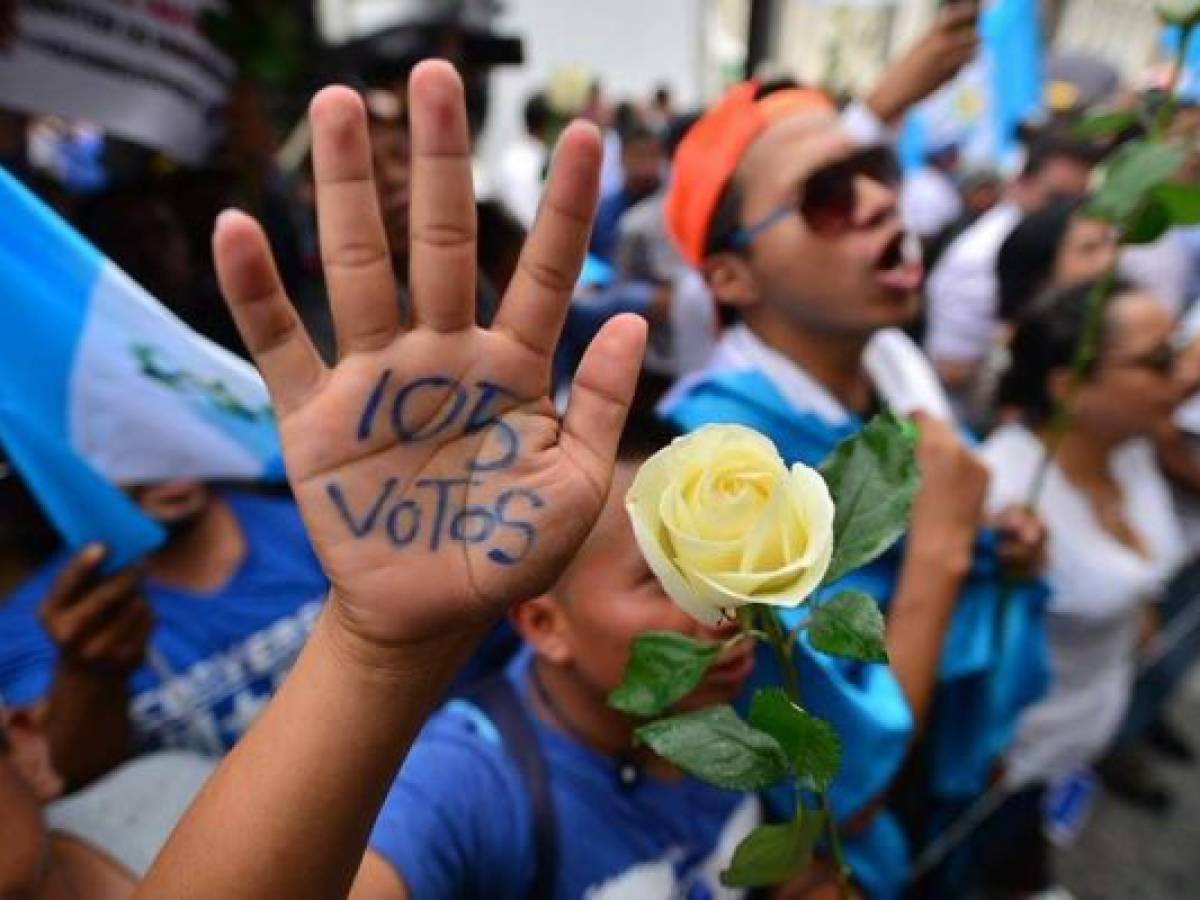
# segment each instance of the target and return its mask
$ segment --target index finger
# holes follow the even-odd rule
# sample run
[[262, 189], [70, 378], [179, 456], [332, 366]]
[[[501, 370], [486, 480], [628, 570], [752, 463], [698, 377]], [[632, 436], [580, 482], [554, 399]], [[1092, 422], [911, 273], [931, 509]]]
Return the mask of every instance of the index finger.
[[85, 585], [94, 578], [99, 566], [107, 554], [107, 549], [101, 543], [92, 543], [70, 559], [54, 580], [44, 605], [46, 609], [50, 609], [68, 605], [70, 600], [81, 594]]

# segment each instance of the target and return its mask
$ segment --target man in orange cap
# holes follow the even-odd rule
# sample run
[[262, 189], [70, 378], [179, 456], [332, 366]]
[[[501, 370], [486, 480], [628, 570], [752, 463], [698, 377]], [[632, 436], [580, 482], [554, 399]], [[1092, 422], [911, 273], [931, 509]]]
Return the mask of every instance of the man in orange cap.
[[[927, 359], [899, 329], [916, 316], [923, 274], [916, 242], [905, 238], [898, 210], [899, 172], [890, 149], [857, 141], [827, 99], [812, 91], [748, 82], [734, 87], [688, 133], [677, 152], [666, 208], [668, 226], [684, 256], [704, 274], [727, 327], [706, 371], [678, 383], [660, 407], [664, 416], [687, 431], [714, 422], [742, 423], [770, 436], [788, 460], [816, 464], [882, 408], [914, 418], [920, 428], [917, 455], [923, 478], [905, 543], [851, 578], [879, 601], [887, 616], [891, 669], [847, 664], [815, 652], [802, 638], [796, 648], [798, 670], [811, 673], [804, 697], [813, 711], [837, 723], [846, 752], [832, 798], [837, 816], [863, 824], [849, 848], [856, 877], [872, 897], [895, 897], [904, 883], [907, 849], [889, 816], [871, 815], [882, 799], [895, 800], [895, 781], [916, 747], [918, 815], [907, 822], [909, 846], [927, 841], [932, 809], [950, 810], [985, 790], [995, 759], [1011, 737], [1017, 713], [1044, 691], [1046, 674], [1041, 613], [1045, 589], [1036, 581], [1018, 593], [1019, 614], [999, 629], [1000, 582], [994, 544], [979, 539], [987, 474], [954, 427], [949, 406]], [[965, 61], [974, 36], [974, 5], [947, 7], [925, 44], [942, 47], [942, 59]], [[1042, 537], [1040, 524], [1013, 514], [1000, 553], [1034, 571]], [[1021, 672], [1006, 667], [1018, 650], [1025, 655]], [[802, 606], [786, 624], [794, 627], [808, 614]], [[884, 92], [904, 80], [887, 78]]]

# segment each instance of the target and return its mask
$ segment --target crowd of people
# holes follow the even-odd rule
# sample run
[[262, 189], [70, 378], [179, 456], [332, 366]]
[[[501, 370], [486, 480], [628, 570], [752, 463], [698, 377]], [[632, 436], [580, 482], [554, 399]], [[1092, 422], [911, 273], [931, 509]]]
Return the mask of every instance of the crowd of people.
[[[121, 486], [168, 537], [147, 559], [113, 573], [103, 545], [61, 547], [15, 467], [0, 482], [4, 598], [0, 602], [0, 897], [68, 897], [643, 898], [744, 896], [718, 880], [740, 839], [759, 823], [786, 820], [793, 797], [722, 790], [692, 779], [633, 741], [638, 720], [608, 705], [637, 635], [657, 629], [720, 643], [736, 625], [700, 626], [670, 601], [641, 556], [622, 502], [639, 464], [679, 435], [713, 423], [741, 423], [769, 436], [787, 461], [815, 465], [883, 409], [913, 421], [921, 480], [903, 542], [834, 587], [866, 590], [885, 613], [889, 665], [856, 663], [817, 652], [802, 635], [792, 651], [806, 705], [838, 731], [844, 758], [830, 795], [857, 894], [868, 897], [1060, 897], [1051, 841], [1077, 832], [1095, 785], [1161, 815], [1173, 804], [1159, 767], [1194, 762], [1194, 749], [1167, 712], [1200, 647], [1200, 423], [1190, 408], [1200, 387], [1200, 243], [1188, 228], [1132, 250], [1087, 210], [1103, 148], [1075, 136], [1080, 108], [1022, 130], [1021, 165], [1009, 175], [967, 166], [953, 140], [928, 147], [922, 165], [903, 171], [893, 149], [904, 114], [951, 79], [977, 52], [975, 4], [952, 4], [864, 97], [845, 99], [786, 78], [741, 81], [704, 109], [679, 110], [665, 85], [643, 100], [610, 104], [599, 82], [569, 73], [527, 99], [521, 135], [481, 174], [471, 156], [486, 116], [487, 72], [465, 40], [363, 41], [341, 87], [325, 88], [311, 104], [312, 164], [283, 172], [260, 103], [231, 103], [228, 144], [208, 168], [172, 167], [145, 151], [61, 129], [56, 140], [88, 155], [87, 178], [36, 164], [29, 117], [0, 110], [0, 161], [194, 330], [255, 361], [273, 395], [289, 487], [180, 481]], [[414, 430], [353, 434], [366, 389], [389, 381], [488, 386], [505, 408], [457, 433], [430, 406]], [[678, 711], [738, 700], [780, 676], [763, 646], [732, 643]], [[437, 475], [436, 525], [455, 540], [398, 540], [400, 512]], [[811, 865], [767, 897], [837, 897], [836, 857], [822, 845]], [[1113, 278], [1095, 357], [1078, 384], [1073, 369], [1096, 282]], [[1175, 130], [1192, 155], [1176, 177], [1197, 177], [1196, 118], [1184, 107]], [[470, 510], [486, 519], [485, 538], [470, 538]], [[804, 605], [781, 613], [789, 628], [806, 621]]]

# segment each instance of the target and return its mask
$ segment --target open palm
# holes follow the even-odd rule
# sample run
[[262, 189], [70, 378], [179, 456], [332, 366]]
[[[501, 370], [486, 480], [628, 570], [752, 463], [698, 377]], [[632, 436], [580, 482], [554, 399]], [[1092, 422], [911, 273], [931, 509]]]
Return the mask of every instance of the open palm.
[[264, 235], [254, 220], [235, 212], [222, 215], [213, 240], [223, 293], [269, 388], [278, 414], [288, 475], [318, 555], [333, 584], [332, 608], [356, 634], [379, 646], [402, 647], [457, 634], [475, 634], [513, 603], [547, 589], [590, 530], [608, 489], [615, 452], [639, 369], [646, 328], [636, 316], [609, 321], [583, 359], [561, 422], [549, 398], [552, 356], [584, 254], [596, 201], [599, 141], [590, 125], [572, 125], [561, 138], [542, 209], [492, 329], [475, 326], [475, 212], [462, 86], [451, 66], [429, 61], [415, 68], [409, 81], [412, 146], [410, 321], [403, 322], [372, 174], [365, 110], [355, 92], [329, 87], [314, 99], [311, 114], [321, 250], [338, 342], [339, 360], [332, 369], [323, 364], [281, 287]]

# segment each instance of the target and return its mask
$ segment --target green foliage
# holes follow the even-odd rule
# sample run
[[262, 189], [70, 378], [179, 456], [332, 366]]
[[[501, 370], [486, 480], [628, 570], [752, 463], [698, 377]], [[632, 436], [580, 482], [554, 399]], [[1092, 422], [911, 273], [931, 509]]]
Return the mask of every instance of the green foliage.
[[1200, 184], [1164, 183], [1153, 189], [1153, 198], [1164, 206], [1172, 223], [1176, 225], [1191, 225], [1200, 224]]
[[803, 871], [811, 861], [814, 847], [824, 825], [824, 816], [819, 812], [806, 810], [797, 814], [797, 818], [784, 824], [759, 826], [746, 837], [737, 848], [729, 868], [720, 875], [722, 883], [729, 887], [765, 887], [781, 883]]
[[919, 486], [914, 440], [895, 416], [887, 412], [876, 416], [857, 434], [839, 444], [819, 468], [829, 487], [835, 506], [833, 557], [823, 583], [828, 584], [871, 561], [887, 550], [906, 530], [912, 501]]
[[641, 717], [650, 717], [660, 714], [694, 689], [721, 652], [720, 645], [703, 644], [676, 632], [648, 632], [635, 639], [622, 683], [609, 697], [610, 705], [624, 712]]
[[718, 705], [653, 722], [639, 728], [636, 733], [637, 740], [651, 747], [656, 753], [691, 775], [722, 788], [745, 791], [763, 790], [781, 781], [788, 773], [788, 760], [779, 744], [772, 737], [742, 721], [729, 705]]
[[1081, 140], [1091, 140], [1097, 138], [1116, 136], [1139, 123], [1136, 112], [1129, 110], [1099, 110], [1087, 114], [1073, 129], [1074, 136]]
[[802, 787], [816, 791], [827, 789], [836, 775], [841, 764], [841, 745], [836, 733], [828, 723], [806, 712], [789, 699], [785, 691], [780, 688], [760, 689], [754, 696], [748, 718], [750, 724], [773, 737], [788, 757], [792, 770]]
[[1135, 225], [1150, 192], [1169, 180], [1178, 170], [1185, 158], [1185, 149], [1174, 144], [1150, 140], [1131, 141], [1119, 149], [1105, 168], [1103, 183], [1089, 205], [1090, 214], [1115, 224], [1125, 232]]
[[1153, 243], [1169, 230], [1172, 224], [1170, 213], [1164, 204], [1153, 196], [1149, 196], [1132, 216], [1127, 219], [1123, 236], [1123, 243], [1129, 245], [1139, 245]]
[[863, 662], [888, 663], [884, 618], [876, 601], [864, 592], [851, 590], [843, 592], [817, 607], [807, 625], [811, 644], [822, 652]]

